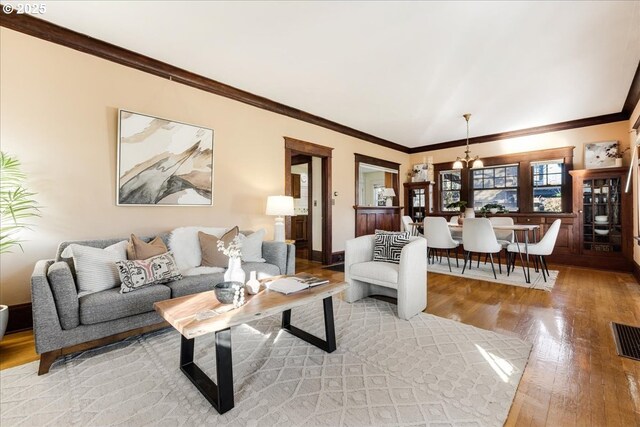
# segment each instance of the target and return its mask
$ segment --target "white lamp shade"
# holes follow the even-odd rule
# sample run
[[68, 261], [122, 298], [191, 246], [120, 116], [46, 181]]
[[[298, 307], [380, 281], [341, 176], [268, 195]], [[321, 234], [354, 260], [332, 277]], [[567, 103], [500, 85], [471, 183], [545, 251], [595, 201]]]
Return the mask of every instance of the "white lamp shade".
[[385, 197], [394, 197], [396, 196], [395, 192], [393, 188], [384, 188], [382, 195]]
[[267, 200], [266, 214], [274, 216], [292, 216], [295, 214], [294, 209], [294, 201], [293, 197], [289, 196], [269, 196]]
[[472, 169], [474, 169], [483, 168], [484, 166], [482, 160], [478, 159], [477, 159], [473, 162]]
[[454, 162], [453, 167], [453, 169], [458, 170], [459, 170], [463, 169], [463, 165], [461, 160], [459, 158]]

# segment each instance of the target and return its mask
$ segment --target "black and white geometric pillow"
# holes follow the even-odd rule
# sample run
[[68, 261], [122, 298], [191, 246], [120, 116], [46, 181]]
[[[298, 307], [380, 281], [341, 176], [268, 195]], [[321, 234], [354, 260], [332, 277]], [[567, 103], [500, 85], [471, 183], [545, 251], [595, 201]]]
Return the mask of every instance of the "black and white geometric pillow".
[[389, 231], [376, 230], [375, 235], [374, 256], [373, 260], [380, 262], [387, 262], [399, 264], [402, 249], [410, 240], [410, 232], [387, 232]]

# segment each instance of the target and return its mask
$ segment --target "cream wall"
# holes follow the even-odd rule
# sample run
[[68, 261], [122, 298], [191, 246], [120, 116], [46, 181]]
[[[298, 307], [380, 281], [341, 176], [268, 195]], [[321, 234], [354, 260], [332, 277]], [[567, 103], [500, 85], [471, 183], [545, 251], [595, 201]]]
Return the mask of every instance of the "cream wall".
[[[0, 303], [11, 305], [30, 301], [29, 278], [36, 260], [53, 257], [58, 243], [63, 240], [125, 236], [132, 232], [143, 235], [152, 234], [187, 225], [217, 225], [256, 229], [264, 226], [271, 236], [274, 220], [264, 214], [266, 196], [284, 192], [284, 135], [333, 148], [333, 190], [338, 192], [333, 209], [333, 251], [343, 250], [345, 241], [354, 236], [354, 152], [401, 163], [402, 170], [408, 169], [409, 155], [369, 143], [316, 126], [227, 99], [3, 28], [0, 32], [0, 138], [2, 150], [18, 156], [29, 179], [29, 187], [38, 194], [37, 199], [43, 205], [42, 218], [36, 220], [34, 230], [24, 233], [24, 251], [0, 256]], [[117, 108], [126, 109], [208, 127], [214, 129], [214, 205], [210, 207], [115, 207]]]

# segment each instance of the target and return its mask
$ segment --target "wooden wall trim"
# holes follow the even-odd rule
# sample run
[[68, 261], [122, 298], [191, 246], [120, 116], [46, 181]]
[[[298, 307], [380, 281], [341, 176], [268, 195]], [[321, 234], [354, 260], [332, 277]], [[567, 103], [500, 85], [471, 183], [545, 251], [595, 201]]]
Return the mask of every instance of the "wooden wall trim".
[[[467, 140], [456, 140], [411, 148], [367, 133], [234, 87], [200, 75], [63, 27], [27, 14], [5, 13], [3, 9], [0, 13], [0, 26], [95, 56], [182, 84], [279, 114], [332, 130], [342, 134], [405, 153], [412, 154], [465, 145]], [[622, 110], [618, 113], [609, 114], [530, 128], [470, 138], [469, 143], [474, 144], [524, 136], [570, 129], [627, 120], [640, 99], [640, 63], [637, 68]]]
[[630, 117], [639, 101], [640, 101], [640, 60], [639, 62], [633, 79], [622, 111]]
[[289, 149], [297, 153], [311, 156], [324, 157], [332, 157], [333, 148], [305, 141], [290, 137], [284, 136], [285, 144], [285, 149]]
[[259, 108], [329, 129], [333, 131], [405, 153], [409, 153], [409, 148], [321, 117], [234, 87], [120, 47], [65, 28], [41, 19], [25, 14], [7, 14], [3, 11], [1, 15], [0, 26], [76, 50], [167, 79]]
[[33, 328], [32, 307], [32, 303], [26, 303], [8, 306], [9, 313], [9, 317], [6, 332], [7, 334], [31, 329]]
[[[615, 122], [628, 120], [630, 116], [622, 112], [569, 121], [547, 125], [489, 135], [474, 137], [469, 139], [469, 144], [476, 144], [537, 134], [553, 132], [610, 123]], [[466, 146], [466, 139], [459, 140], [451, 141], [411, 148], [410, 153], [413, 154], [455, 147]]]

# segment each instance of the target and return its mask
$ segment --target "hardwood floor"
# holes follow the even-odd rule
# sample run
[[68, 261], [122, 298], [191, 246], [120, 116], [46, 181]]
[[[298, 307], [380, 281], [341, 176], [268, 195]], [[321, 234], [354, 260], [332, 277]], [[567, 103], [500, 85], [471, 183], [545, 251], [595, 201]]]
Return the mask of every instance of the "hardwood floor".
[[[640, 426], [640, 362], [617, 356], [610, 328], [610, 321], [640, 326], [640, 287], [631, 274], [551, 265], [550, 269], [561, 270], [553, 292], [546, 292], [432, 273], [428, 273], [428, 305], [426, 312], [504, 334], [516, 336], [533, 344], [533, 348], [509, 415], [506, 426]], [[35, 360], [32, 333], [26, 332], [6, 336], [0, 344], [0, 369], [6, 368]], [[343, 273], [322, 269], [319, 264], [297, 259], [297, 272], [305, 271], [339, 280], [343, 280]]]

